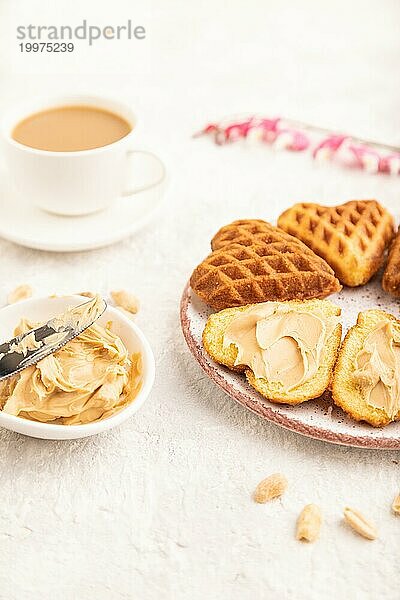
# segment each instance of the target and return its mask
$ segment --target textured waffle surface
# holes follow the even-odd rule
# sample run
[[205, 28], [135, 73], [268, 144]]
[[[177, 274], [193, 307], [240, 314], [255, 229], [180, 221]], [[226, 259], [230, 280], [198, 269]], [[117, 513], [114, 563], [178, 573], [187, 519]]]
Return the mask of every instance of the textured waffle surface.
[[384, 290], [400, 298], [400, 227], [390, 249], [389, 255], [382, 281], [382, 286]]
[[191, 278], [191, 287], [198, 296], [216, 310], [253, 303], [274, 300], [278, 301], [296, 299], [322, 298], [339, 290], [341, 286], [329, 266], [315, 254], [308, 251], [302, 252], [299, 245], [284, 238], [281, 242], [277, 240], [271, 243], [258, 242], [248, 245], [236, 244], [226, 245], [210, 254], [194, 271]]
[[266, 244], [287, 242], [291, 244], [296, 243], [303, 245], [303, 251], [308, 253], [308, 248], [299, 240], [288, 234], [284, 231], [273, 226], [268, 222], [261, 220], [252, 220], [238, 220], [221, 228], [213, 238], [211, 242], [211, 246], [212, 250], [217, 250], [233, 243], [237, 243], [246, 246], [254, 244], [255, 242], [268, 243]]
[[394, 232], [393, 217], [376, 200], [361, 200], [359, 201], [350, 201], [342, 205], [334, 207], [327, 207], [309, 203], [296, 204], [281, 215], [278, 220], [279, 227], [304, 242], [317, 254], [326, 260], [334, 270], [341, 282], [350, 286], [364, 285], [376, 272], [382, 264], [386, 247], [392, 239]]

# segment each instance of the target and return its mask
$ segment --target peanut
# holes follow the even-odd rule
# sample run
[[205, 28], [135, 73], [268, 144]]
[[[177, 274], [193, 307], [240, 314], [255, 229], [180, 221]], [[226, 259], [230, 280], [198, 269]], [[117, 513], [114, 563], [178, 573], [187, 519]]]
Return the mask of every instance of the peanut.
[[260, 503], [265, 503], [275, 498], [279, 497], [283, 494], [286, 489], [288, 484], [287, 480], [285, 476], [279, 473], [275, 473], [266, 478], [259, 483], [254, 493], [254, 498], [255, 502]]
[[309, 504], [304, 507], [299, 516], [297, 521], [296, 538], [298, 540], [309, 542], [314, 542], [319, 536], [320, 530], [322, 523], [322, 514], [319, 506], [313, 504]]
[[23, 300], [27, 299], [32, 296], [32, 290], [31, 286], [27, 285], [26, 283], [15, 288], [8, 296], [8, 304], [12, 304], [17, 302]]
[[378, 533], [374, 523], [368, 520], [358, 511], [347, 506], [344, 510], [344, 518], [347, 523], [351, 526], [353, 530], [363, 537], [370, 540], [374, 540], [378, 537]]

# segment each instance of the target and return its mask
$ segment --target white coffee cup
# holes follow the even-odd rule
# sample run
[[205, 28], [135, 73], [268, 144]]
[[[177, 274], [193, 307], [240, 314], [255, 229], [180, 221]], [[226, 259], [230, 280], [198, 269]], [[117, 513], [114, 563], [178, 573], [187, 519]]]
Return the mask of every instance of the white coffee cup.
[[[16, 197], [21, 196], [29, 198], [32, 203], [44, 210], [60, 215], [85, 215], [105, 209], [121, 196], [132, 195], [160, 184], [165, 176], [165, 169], [161, 160], [150, 152], [137, 150], [132, 148], [137, 120], [135, 113], [124, 103], [99, 96], [74, 95], [56, 97], [46, 100], [39, 100], [20, 105], [5, 115], [2, 125], [5, 158], [11, 185]], [[59, 152], [36, 149], [23, 145], [12, 138], [13, 129], [23, 119], [34, 113], [51, 108], [72, 105], [85, 105], [108, 110], [122, 116], [131, 126], [131, 131], [123, 138], [106, 146], [82, 151], [65, 151]], [[144, 171], [151, 173], [151, 177], [135, 185], [127, 186], [126, 182], [132, 168], [135, 180], [135, 165], [131, 157], [137, 154], [142, 154], [141, 164], [143, 168], [143, 158], [148, 164]], [[139, 179], [143, 179], [143, 173], [139, 174]]]

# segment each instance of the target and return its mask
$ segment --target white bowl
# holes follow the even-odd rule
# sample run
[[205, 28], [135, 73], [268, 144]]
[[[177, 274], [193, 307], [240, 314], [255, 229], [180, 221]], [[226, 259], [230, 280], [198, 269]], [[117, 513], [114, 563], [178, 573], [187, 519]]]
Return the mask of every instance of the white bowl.
[[[150, 392], [154, 382], [155, 372], [155, 364], [153, 354], [149, 344], [141, 330], [127, 317], [120, 311], [108, 305], [106, 310], [98, 322], [105, 325], [108, 321], [112, 321], [112, 331], [122, 338], [130, 354], [140, 352], [142, 359], [142, 384], [139, 392], [135, 399], [118, 413], [106, 419], [82, 425], [65, 425], [42, 423], [6, 414], [0, 411], [0, 426], [12, 431], [36, 438], [57, 440], [82, 438], [96, 434], [112, 428], [120, 424], [136, 412], [143, 404]], [[13, 337], [15, 327], [23, 316], [35, 321], [43, 322], [73, 306], [88, 300], [84, 297], [76, 295], [50, 298], [33, 298], [10, 305], [0, 310], [0, 319], [1, 343]]]

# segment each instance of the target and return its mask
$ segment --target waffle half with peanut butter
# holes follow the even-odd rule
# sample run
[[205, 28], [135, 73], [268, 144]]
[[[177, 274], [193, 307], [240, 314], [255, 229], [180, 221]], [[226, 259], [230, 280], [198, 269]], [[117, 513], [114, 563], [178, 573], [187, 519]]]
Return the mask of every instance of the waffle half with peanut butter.
[[213, 314], [209, 317], [203, 333], [203, 343], [206, 350], [213, 360], [234, 370], [245, 372], [249, 384], [270, 401], [295, 405], [322, 395], [329, 385], [341, 338], [340, 308], [327, 300], [316, 299], [304, 301], [268, 302], [235, 308], [229, 308]]
[[332, 395], [334, 402], [353, 418], [359, 421], [365, 421], [376, 427], [381, 427], [400, 418], [400, 321], [387, 312], [377, 309], [371, 309], [359, 313], [356, 325], [350, 328], [341, 346], [335, 368], [332, 386]]

